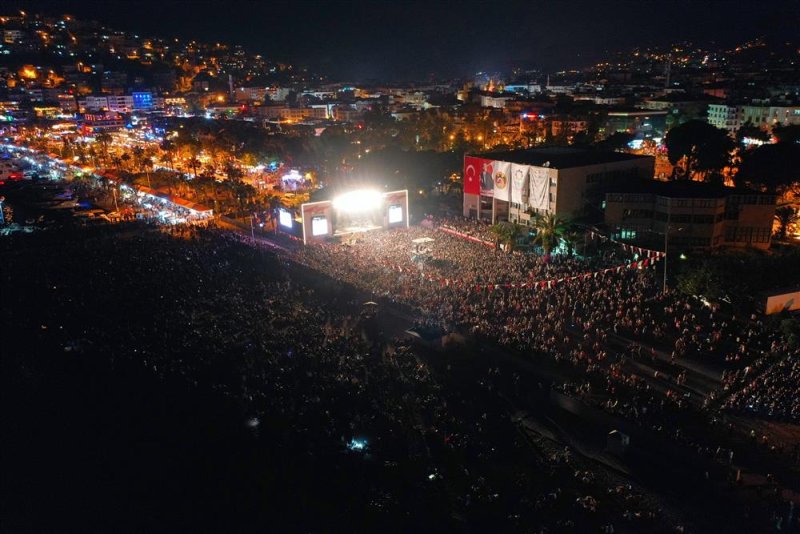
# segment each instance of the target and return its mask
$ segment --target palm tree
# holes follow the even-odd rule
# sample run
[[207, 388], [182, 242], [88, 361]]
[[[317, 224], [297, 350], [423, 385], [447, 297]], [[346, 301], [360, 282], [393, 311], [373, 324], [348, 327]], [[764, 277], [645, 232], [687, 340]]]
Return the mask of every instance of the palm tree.
[[568, 223], [551, 212], [546, 214], [536, 214], [533, 219], [533, 227], [536, 233], [532, 243], [541, 245], [544, 253], [545, 258], [549, 258], [551, 251], [556, 248], [568, 228]]
[[175, 143], [167, 139], [166, 139], [161, 142], [160, 147], [161, 150], [164, 151], [164, 155], [159, 159], [163, 163], [169, 163], [169, 169], [174, 171], [174, 158], [176, 147]]
[[578, 243], [583, 237], [583, 233], [576, 230], [572, 228], [568, 228], [561, 237], [567, 249], [568, 255], [571, 256], [573, 255], [575, 250]]
[[111, 135], [107, 132], [99, 132], [95, 138], [100, 147], [101, 151], [102, 158], [104, 162], [108, 160], [109, 153], [108, 149], [112, 139]]
[[150, 172], [154, 167], [154, 163], [152, 157], [143, 157], [140, 164], [145, 171], [148, 184], [148, 187], [151, 187], [150, 178]]
[[521, 233], [521, 228], [517, 223], [500, 222], [493, 225], [489, 228], [490, 232], [495, 236], [495, 242], [496, 244], [500, 243], [505, 245], [505, 251], [510, 253], [515, 245], [517, 239]]
[[199, 159], [196, 157], [191, 157], [188, 162], [188, 163], [191, 168], [193, 172], [194, 178], [197, 179], [197, 170], [200, 163]]

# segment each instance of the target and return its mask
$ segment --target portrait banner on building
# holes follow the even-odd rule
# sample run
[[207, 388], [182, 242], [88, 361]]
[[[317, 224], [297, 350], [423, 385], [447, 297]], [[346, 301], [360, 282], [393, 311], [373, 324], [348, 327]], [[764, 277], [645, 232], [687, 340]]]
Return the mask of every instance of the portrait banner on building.
[[511, 202], [521, 204], [528, 203], [529, 195], [529, 166], [525, 165], [511, 164]]
[[481, 174], [483, 171], [483, 164], [484, 160], [481, 158], [470, 156], [465, 156], [464, 167], [463, 184], [464, 194], [479, 195], [481, 192]]
[[493, 161], [494, 198], [508, 202], [510, 200], [511, 178], [511, 163], [498, 161]]
[[493, 162], [489, 160], [483, 160], [482, 158], [481, 162], [480, 185], [480, 193], [484, 196], [494, 196], [494, 171]]
[[539, 210], [548, 210], [549, 206], [549, 180], [548, 169], [541, 167], [530, 167], [529, 175], [530, 175], [530, 192], [529, 203], [530, 207]]

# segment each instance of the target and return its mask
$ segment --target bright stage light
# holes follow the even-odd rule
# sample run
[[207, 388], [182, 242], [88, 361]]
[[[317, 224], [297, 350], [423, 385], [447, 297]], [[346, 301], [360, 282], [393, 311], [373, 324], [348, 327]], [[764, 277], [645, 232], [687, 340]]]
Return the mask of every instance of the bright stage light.
[[335, 209], [346, 212], [354, 213], [371, 211], [380, 208], [382, 201], [382, 197], [379, 192], [371, 190], [356, 190], [342, 195], [333, 200], [333, 205]]

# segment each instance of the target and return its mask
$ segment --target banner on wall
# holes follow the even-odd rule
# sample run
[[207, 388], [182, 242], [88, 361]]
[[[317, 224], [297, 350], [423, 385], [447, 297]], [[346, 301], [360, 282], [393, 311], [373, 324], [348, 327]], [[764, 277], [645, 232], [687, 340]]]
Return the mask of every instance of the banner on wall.
[[528, 203], [529, 197], [529, 166], [525, 165], [511, 164], [511, 202], [518, 203]]
[[529, 203], [530, 207], [539, 210], [548, 210], [549, 206], [549, 177], [547, 168], [539, 167], [530, 167], [529, 175], [530, 185], [530, 192]]
[[482, 167], [484, 160], [481, 158], [470, 156], [466, 156], [464, 163], [464, 179], [463, 183], [464, 193], [467, 194], [479, 195], [481, 192], [481, 174], [483, 171], [483, 167]]
[[508, 201], [510, 200], [510, 192], [511, 186], [510, 182], [511, 168], [511, 164], [507, 162], [493, 161], [493, 168], [494, 190], [494, 197], [499, 200]]
[[485, 160], [481, 159], [480, 188], [481, 195], [488, 196], [494, 196], [494, 171], [493, 162], [489, 160]]

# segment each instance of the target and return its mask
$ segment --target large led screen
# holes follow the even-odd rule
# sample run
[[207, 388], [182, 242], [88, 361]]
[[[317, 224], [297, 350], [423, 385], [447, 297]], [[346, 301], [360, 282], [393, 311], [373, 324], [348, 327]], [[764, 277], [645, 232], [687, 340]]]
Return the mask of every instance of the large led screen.
[[325, 235], [328, 233], [328, 229], [327, 218], [323, 216], [317, 216], [312, 218], [312, 235], [315, 236]]
[[292, 228], [293, 223], [291, 213], [284, 209], [279, 209], [279, 222], [281, 226], [288, 228]]
[[398, 205], [390, 205], [388, 212], [388, 220], [389, 224], [398, 223], [403, 221], [403, 210], [402, 206]]

